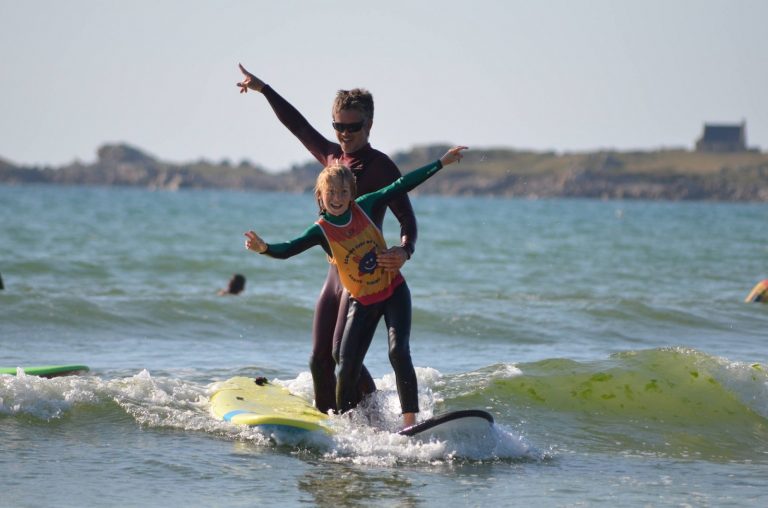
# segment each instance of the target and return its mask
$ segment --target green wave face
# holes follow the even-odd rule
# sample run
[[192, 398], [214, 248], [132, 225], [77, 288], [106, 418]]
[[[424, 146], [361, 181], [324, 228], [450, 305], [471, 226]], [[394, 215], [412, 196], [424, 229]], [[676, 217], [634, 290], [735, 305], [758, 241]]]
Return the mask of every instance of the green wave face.
[[592, 451], [619, 451], [631, 453], [661, 453], [676, 456], [702, 456], [727, 459], [744, 458], [768, 460], [768, 420], [765, 415], [768, 397], [768, 376], [760, 365], [734, 364], [693, 350], [677, 349], [660, 349], [615, 354], [605, 361], [584, 363], [563, 359], [553, 359], [517, 365], [518, 375], [495, 375], [492, 371], [499, 371], [498, 366], [489, 368], [478, 378], [486, 380], [484, 389], [458, 396], [454, 403], [484, 400], [485, 406], [509, 419], [521, 421], [520, 429], [534, 434], [533, 441], [541, 440], [570, 449], [585, 448]]

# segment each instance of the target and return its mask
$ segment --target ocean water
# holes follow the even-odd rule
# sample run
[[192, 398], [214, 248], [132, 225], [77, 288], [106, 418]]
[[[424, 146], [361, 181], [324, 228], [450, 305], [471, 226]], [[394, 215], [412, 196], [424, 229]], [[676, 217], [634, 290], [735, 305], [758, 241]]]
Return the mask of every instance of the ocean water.
[[[412, 196], [420, 227], [416, 253], [403, 270], [413, 294], [412, 352], [419, 379], [422, 416], [464, 408], [486, 408], [497, 421], [491, 436], [419, 441], [366, 425], [362, 410], [347, 418], [333, 417], [335, 435], [291, 441], [217, 421], [208, 414], [212, 385], [233, 375], [266, 376], [310, 401], [313, 393], [307, 365], [313, 307], [328, 265], [320, 248], [283, 262], [245, 251], [242, 233], [251, 227], [273, 242], [299, 234], [315, 219], [315, 204], [309, 195], [222, 191], [155, 192], [116, 188], [0, 186], [0, 272], [6, 289], [0, 291], [0, 366], [79, 363], [91, 366], [88, 375], [52, 379], [0, 375], [0, 505], [5, 506], [592, 506], [766, 506], [768, 495], [768, 305], [743, 303], [752, 286], [768, 276], [768, 205], [577, 200], [530, 200]], [[383, 421], [396, 426], [399, 407], [381, 328], [365, 361], [380, 387], [374, 398]], [[215, 293], [237, 271], [248, 278], [244, 295], [223, 298]], [[384, 236], [396, 242], [399, 227], [388, 217]]]

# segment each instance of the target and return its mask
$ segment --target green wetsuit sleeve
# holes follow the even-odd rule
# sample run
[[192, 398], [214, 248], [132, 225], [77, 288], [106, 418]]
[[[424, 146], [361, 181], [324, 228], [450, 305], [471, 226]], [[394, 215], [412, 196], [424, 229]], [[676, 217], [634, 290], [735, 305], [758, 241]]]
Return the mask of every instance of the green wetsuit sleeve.
[[402, 193], [406, 193], [413, 189], [428, 179], [443, 168], [442, 161], [438, 160], [434, 162], [419, 168], [397, 179], [389, 185], [378, 190], [362, 196], [356, 200], [363, 210], [370, 216], [373, 209], [387, 203], [396, 196]]
[[331, 255], [329, 246], [321, 229], [317, 224], [314, 224], [306, 229], [302, 235], [292, 240], [279, 243], [268, 243], [266, 251], [261, 254], [278, 259], [286, 259], [301, 253], [310, 248], [317, 245], [321, 245], [328, 255]]

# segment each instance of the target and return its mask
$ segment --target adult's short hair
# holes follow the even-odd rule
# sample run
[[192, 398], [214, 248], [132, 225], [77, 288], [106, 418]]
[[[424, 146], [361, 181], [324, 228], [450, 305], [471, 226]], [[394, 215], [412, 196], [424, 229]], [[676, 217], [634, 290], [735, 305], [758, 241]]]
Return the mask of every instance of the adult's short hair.
[[351, 90], [339, 90], [335, 98], [333, 105], [332, 113], [336, 113], [342, 110], [350, 109], [359, 111], [366, 118], [372, 120], [374, 116], [374, 102], [372, 94], [366, 89], [360, 88], [355, 88]]

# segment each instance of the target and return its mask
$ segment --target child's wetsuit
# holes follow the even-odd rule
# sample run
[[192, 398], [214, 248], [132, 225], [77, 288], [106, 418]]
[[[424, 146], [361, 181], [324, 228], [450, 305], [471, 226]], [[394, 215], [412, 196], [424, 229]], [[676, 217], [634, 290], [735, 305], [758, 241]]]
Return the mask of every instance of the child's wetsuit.
[[315, 245], [321, 245], [337, 267], [343, 284], [351, 296], [345, 329], [338, 352], [339, 370], [336, 389], [336, 407], [343, 412], [355, 406], [358, 401], [357, 381], [363, 367], [363, 361], [380, 318], [384, 316], [388, 328], [390, 361], [394, 369], [403, 412], [418, 412], [418, 396], [416, 376], [410, 356], [409, 341], [411, 322], [411, 307], [410, 292], [400, 272], [393, 274], [377, 266], [377, 253], [387, 249], [380, 229], [370, 217], [385, 207], [390, 201], [416, 187], [442, 168], [441, 162], [437, 161], [403, 176], [384, 188], [357, 198], [343, 215], [335, 216], [325, 213], [299, 237], [287, 242], [267, 245], [266, 255], [282, 259], [296, 255]]

